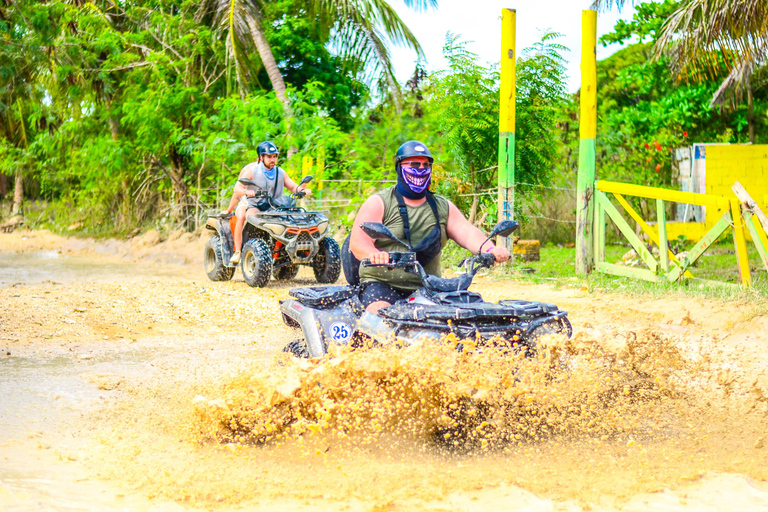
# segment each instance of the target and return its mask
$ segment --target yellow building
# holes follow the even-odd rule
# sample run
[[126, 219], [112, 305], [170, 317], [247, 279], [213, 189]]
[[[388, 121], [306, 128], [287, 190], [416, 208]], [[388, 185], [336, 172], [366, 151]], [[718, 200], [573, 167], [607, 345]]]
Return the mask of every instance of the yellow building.
[[[676, 154], [682, 191], [717, 195], [729, 198], [736, 197], [731, 189], [735, 181], [739, 181], [758, 204], [765, 210], [768, 205], [768, 145], [702, 144], [695, 144], [691, 147], [678, 150]], [[696, 207], [678, 203], [674, 222], [667, 222], [668, 239], [672, 240], [683, 234], [691, 241], [698, 241], [723, 215], [724, 211], [712, 211], [712, 208]]]

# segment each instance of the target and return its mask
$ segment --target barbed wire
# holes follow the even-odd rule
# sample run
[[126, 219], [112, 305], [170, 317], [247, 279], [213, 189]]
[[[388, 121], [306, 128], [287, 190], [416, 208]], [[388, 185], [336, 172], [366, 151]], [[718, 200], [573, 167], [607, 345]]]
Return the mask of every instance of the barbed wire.
[[342, 183], [396, 183], [398, 180], [373, 180], [353, 179], [345, 180], [325, 179], [321, 179], [320, 182], [325, 183], [329, 182]]
[[550, 186], [538, 184], [534, 184], [522, 182], [516, 182], [515, 185], [523, 185], [533, 187], [549, 189], [555, 190], [568, 191], [576, 192], [576, 189], [568, 187], [564, 187]]
[[572, 224], [576, 224], [576, 220], [560, 219], [551, 218], [541, 215], [530, 215], [529, 213], [528, 217], [531, 218], [537, 218], [551, 221], [555, 222]]

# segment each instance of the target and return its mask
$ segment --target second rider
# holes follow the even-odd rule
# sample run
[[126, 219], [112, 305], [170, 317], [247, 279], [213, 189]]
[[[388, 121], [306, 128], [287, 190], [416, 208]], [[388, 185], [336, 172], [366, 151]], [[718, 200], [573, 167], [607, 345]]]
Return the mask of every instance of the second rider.
[[[239, 178], [246, 178], [252, 180], [257, 186], [245, 185], [237, 181], [234, 187], [232, 200], [228, 208], [223, 213], [229, 214], [236, 208], [235, 213], [237, 218], [236, 225], [233, 235], [234, 239], [235, 252], [230, 260], [233, 265], [240, 262], [242, 243], [242, 231], [247, 215], [266, 210], [269, 206], [268, 200], [259, 198], [254, 200], [257, 190], [265, 191], [270, 198], [275, 199], [282, 196], [284, 187], [294, 193], [298, 191], [299, 187], [277, 163], [279, 153], [276, 146], [267, 140], [257, 146], [258, 161], [247, 164], [240, 172]], [[311, 194], [311, 189], [301, 187], [307, 196]]]

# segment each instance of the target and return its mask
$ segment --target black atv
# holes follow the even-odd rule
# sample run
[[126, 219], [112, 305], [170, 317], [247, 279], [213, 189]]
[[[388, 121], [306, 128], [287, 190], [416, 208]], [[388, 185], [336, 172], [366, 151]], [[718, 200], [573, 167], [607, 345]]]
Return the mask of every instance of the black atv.
[[[341, 270], [341, 259], [339, 244], [328, 235], [329, 220], [324, 212], [307, 210], [296, 205], [296, 200], [304, 196], [303, 191], [274, 199], [261, 190], [253, 197], [248, 199], [248, 208], [267, 204], [269, 209], [247, 216], [243, 229], [243, 242], [241, 254], [241, 269], [245, 282], [251, 286], [262, 287], [267, 285], [271, 277], [278, 280], [291, 280], [298, 274], [300, 264], [311, 266], [318, 283], [331, 284], [338, 280]], [[205, 228], [216, 232], [209, 240], [204, 249], [204, 268], [209, 278], [214, 281], [225, 281], [231, 279], [237, 266], [229, 262], [234, 252], [233, 232], [236, 225], [235, 214], [210, 214]], [[245, 185], [257, 185], [251, 180], [241, 177], [240, 182]], [[311, 181], [312, 176], [305, 176], [298, 185], [303, 185]]]
[[[490, 346], [513, 350], [525, 349], [530, 355], [535, 351], [536, 340], [544, 334], [561, 333], [571, 337], [572, 329], [566, 313], [553, 304], [518, 300], [503, 300], [497, 303], [484, 302], [479, 293], [467, 291], [478, 269], [492, 267], [496, 259], [492, 254], [479, 252], [464, 262], [467, 266], [466, 273], [454, 278], [441, 278], [426, 274], [410, 245], [396, 238], [385, 225], [377, 223], [364, 223], [360, 226], [371, 238], [395, 240], [407, 248], [409, 252], [390, 252], [390, 263], [375, 265], [402, 269], [420, 276], [423, 286], [407, 298], [380, 310], [377, 316], [366, 311], [359, 299], [359, 288], [350, 286], [309, 287], [292, 289], [289, 293], [292, 298], [281, 302], [280, 307], [284, 323], [303, 332], [303, 338], [289, 343], [283, 350], [300, 357], [323, 357], [332, 343], [355, 346], [365, 336], [380, 344], [394, 341], [406, 345], [425, 339], [438, 340], [452, 333], [460, 340], [472, 339], [479, 347]], [[493, 231], [486, 241], [495, 236], [508, 236], [519, 226], [513, 221], [502, 221]], [[362, 260], [362, 265], [371, 266], [370, 260]]]

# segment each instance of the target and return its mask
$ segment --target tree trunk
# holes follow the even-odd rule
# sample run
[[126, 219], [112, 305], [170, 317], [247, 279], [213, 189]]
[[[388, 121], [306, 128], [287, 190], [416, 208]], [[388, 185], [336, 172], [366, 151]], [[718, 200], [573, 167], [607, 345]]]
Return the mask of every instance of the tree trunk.
[[[402, 114], [402, 105], [400, 95], [400, 89], [398, 85], [395, 81], [391, 73], [385, 72], [385, 76], [389, 89], [390, 95], [393, 101], [398, 117]], [[385, 50], [378, 44], [376, 44], [376, 39], [373, 33], [367, 26], [363, 28], [374, 43], [374, 48], [379, 58], [380, 62], [384, 63], [388, 60], [384, 52]]]
[[470, 211], [469, 221], [471, 224], [475, 224], [475, 220], [477, 215], [479, 201], [479, 197], [476, 193], [473, 197], [472, 203]]
[[[476, 176], [474, 162], [470, 160], [470, 172], [473, 196], [469, 219], [470, 224], [474, 224], [477, 214], [479, 199], [477, 188]], [[470, 153], [470, 159], [472, 156], [471, 151]]]
[[270, 46], [264, 34], [263, 28], [259, 20], [254, 18], [249, 17], [249, 26], [253, 40], [269, 77], [274, 90], [283, 107], [285, 116], [289, 118], [293, 117], [293, 113], [288, 99], [286, 95], [286, 86], [284, 80], [276, 62]]
[[17, 168], [15, 175], [14, 200], [12, 210], [12, 215], [20, 214], [22, 212], [23, 194], [23, 176], [21, 168]]
[[111, 135], [113, 141], [118, 141], [120, 133], [119, 117], [110, 115], [108, 120], [110, 128]]
[[755, 144], [755, 130], [754, 107], [752, 89], [751, 84], [747, 86], [748, 106], [748, 126], [749, 140], [751, 144]]
[[9, 193], [11, 189], [10, 182], [10, 178], [4, 174], [0, 174], [0, 201]]
[[173, 217], [175, 222], [179, 224], [183, 223], [183, 227], [187, 228], [189, 223], [189, 206], [188, 204], [189, 190], [184, 180], [186, 172], [184, 167], [183, 158], [178, 153], [175, 148], [171, 148], [171, 165], [169, 171], [169, 175], [171, 179], [174, 198]]

